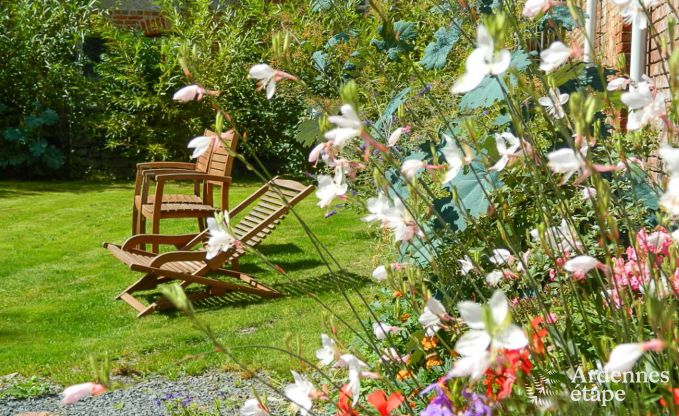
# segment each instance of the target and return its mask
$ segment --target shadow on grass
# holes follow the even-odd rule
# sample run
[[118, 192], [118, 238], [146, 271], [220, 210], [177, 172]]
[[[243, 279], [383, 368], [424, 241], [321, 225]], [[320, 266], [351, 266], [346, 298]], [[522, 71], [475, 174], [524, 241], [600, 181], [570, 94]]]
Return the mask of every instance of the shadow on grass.
[[28, 196], [33, 196], [51, 192], [66, 193], [89, 193], [102, 191], [104, 189], [110, 190], [115, 189], [132, 189], [131, 183], [103, 182], [59, 181], [52, 182], [44, 181], [2, 181], [0, 184], [0, 198], [16, 198]]
[[[285, 297], [300, 297], [311, 293], [316, 294], [334, 292], [351, 288], [357, 289], [366, 285], [370, 281], [363, 276], [344, 271], [333, 274], [327, 273], [313, 277], [301, 279], [290, 282], [285, 282], [269, 286], [277, 290]], [[233, 307], [244, 307], [250, 305], [275, 301], [276, 299], [269, 299], [258, 296], [240, 292], [232, 292], [220, 297], [212, 297], [194, 302], [194, 308], [198, 311], [205, 311]], [[173, 310], [155, 312], [168, 316], [183, 316], [180, 312]], [[160, 294], [154, 293], [145, 297], [148, 302], [152, 302], [160, 298]], [[194, 290], [188, 289], [186, 293], [191, 294]]]

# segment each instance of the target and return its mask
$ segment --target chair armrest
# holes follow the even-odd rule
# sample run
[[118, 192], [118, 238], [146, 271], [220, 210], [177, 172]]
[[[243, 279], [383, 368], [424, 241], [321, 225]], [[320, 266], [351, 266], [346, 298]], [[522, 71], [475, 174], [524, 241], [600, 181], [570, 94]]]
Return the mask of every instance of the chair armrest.
[[227, 185], [232, 182], [232, 178], [229, 176], [223, 176], [213, 175], [202, 173], [197, 172], [185, 173], [173, 172], [175, 173], [164, 173], [156, 176], [155, 178], [158, 183], [173, 180], [178, 180], [195, 181], [199, 180], [204, 181], [211, 181], [220, 182]]
[[194, 170], [196, 165], [191, 162], [146, 162], [142, 163], [138, 163], [136, 166], [137, 170], [142, 170], [164, 168], [179, 169]]
[[128, 251], [140, 245], [151, 244], [173, 245], [178, 248], [183, 247], [197, 236], [196, 234], [174, 235], [143, 234], [142, 234], [129, 237], [121, 246], [122, 250]]
[[172, 251], [161, 254], [154, 258], [154, 259], [149, 266], [152, 267], [157, 267], [161, 266], [166, 263], [170, 262], [185, 261], [194, 261], [205, 262], [206, 251]]

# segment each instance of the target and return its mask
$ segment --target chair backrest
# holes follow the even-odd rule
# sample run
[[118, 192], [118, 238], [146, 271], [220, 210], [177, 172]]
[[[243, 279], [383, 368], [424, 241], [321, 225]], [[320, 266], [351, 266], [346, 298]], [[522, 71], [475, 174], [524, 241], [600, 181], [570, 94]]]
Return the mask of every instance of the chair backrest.
[[[212, 146], [209, 151], [204, 153], [208, 158], [203, 161], [197, 161], [196, 166], [201, 172], [222, 177], [231, 175], [234, 159], [229, 152], [235, 152], [238, 144], [238, 138], [233, 130], [221, 133], [221, 140], [217, 140], [217, 133], [206, 129], [204, 135], [208, 137], [214, 137]], [[221, 189], [220, 205], [223, 210], [228, 208], [228, 186], [224, 186], [222, 182], [210, 181], [206, 181], [204, 189], [204, 202], [208, 204], [213, 204], [213, 188], [218, 185]]]
[[[264, 185], [230, 211], [230, 216], [234, 217], [241, 212], [246, 214], [244, 218], [239, 219], [233, 228], [235, 234], [242, 244], [253, 247], [259, 244], [276, 226], [288, 212], [289, 208], [297, 204], [313, 191], [314, 186], [306, 186], [296, 181], [281, 179], [276, 177]], [[212, 268], [219, 267], [234, 257], [234, 252], [238, 249], [232, 249], [213, 258], [207, 264]]]

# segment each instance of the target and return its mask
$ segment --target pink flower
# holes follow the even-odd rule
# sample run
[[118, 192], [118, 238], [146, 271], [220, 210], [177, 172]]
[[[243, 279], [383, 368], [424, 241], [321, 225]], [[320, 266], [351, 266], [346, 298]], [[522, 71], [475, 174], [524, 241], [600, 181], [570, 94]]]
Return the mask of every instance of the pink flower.
[[100, 384], [89, 382], [71, 386], [70, 386], [65, 389], [62, 394], [63, 398], [61, 402], [66, 405], [72, 404], [82, 399], [91, 395], [94, 396], [98, 396], [106, 392], [106, 387]]
[[203, 98], [206, 93], [206, 90], [196, 85], [189, 85], [178, 90], [173, 96], [173, 100], [183, 102], [187, 102], [195, 100], [199, 101]]
[[557, 322], [557, 318], [558, 319], [556, 314], [552, 312], [548, 314], [546, 321], [549, 324], [554, 324]]

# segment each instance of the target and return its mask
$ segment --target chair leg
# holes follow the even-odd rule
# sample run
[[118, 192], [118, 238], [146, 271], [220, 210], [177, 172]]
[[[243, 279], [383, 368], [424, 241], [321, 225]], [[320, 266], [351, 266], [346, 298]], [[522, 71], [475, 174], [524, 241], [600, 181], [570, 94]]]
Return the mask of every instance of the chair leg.
[[232, 270], [235, 271], [240, 271], [239, 260], [237, 257], [236, 259], [232, 260], [231, 265]]
[[[154, 215], [152, 219], [152, 234], [156, 235], [159, 234], [159, 229], [160, 217], [155, 215]], [[153, 244], [152, 247], [152, 252], [154, 253], [158, 253], [159, 251], [159, 245], [157, 244]]]
[[139, 212], [136, 207], [136, 204], [133, 204], [132, 223], [132, 235], [137, 235], [139, 230]]
[[[139, 211], [138, 218], [138, 233], [141, 234], [145, 234], [146, 232], [146, 218], [141, 211], [140, 213]], [[146, 249], [146, 245], [141, 243], [138, 247], [140, 250], [145, 251]]]
[[198, 217], [197, 219], [199, 231], [201, 231], [205, 230], [206, 226], [206, 219], [202, 217]]

